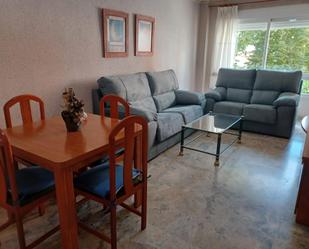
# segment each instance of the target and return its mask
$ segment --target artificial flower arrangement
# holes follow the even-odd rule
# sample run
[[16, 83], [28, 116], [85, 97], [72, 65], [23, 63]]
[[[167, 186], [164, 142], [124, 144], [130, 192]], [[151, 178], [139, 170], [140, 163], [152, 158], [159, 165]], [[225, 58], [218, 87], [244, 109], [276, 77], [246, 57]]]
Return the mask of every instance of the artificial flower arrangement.
[[67, 88], [62, 94], [64, 102], [63, 109], [64, 109], [61, 114], [63, 119], [64, 119], [68, 132], [71, 132], [78, 131], [81, 124], [86, 118], [87, 120], [87, 115], [84, 111], [84, 104], [82, 100], [77, 99], [74, 92], [72, 88]]

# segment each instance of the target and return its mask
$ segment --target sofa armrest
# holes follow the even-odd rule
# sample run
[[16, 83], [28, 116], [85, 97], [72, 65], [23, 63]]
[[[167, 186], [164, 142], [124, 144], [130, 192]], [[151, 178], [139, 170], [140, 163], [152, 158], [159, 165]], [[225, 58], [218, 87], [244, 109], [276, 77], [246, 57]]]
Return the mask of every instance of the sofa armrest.
[[205, 101], [205, 97], [204, 94], [196, 92], [191, 91], [179, 90], [175, 90], [176, 100], [176, 104], [185, 105], [204, 105]]
[[300, 95], [295, 93], [289, 92], [283, 92], [285, 93], [281, 93], [277, 99], [273, 102], [273, 104], [275, 107], [284, 106], [290, 106], [294, 107], [298, 106], [299, 101], [300, 97]]
[[209, 92], [205, 93], [205, 97], [207, 101], [207, 98], [210, 98], [216, 101], [220, 101], [223, 100], [223, 97], [221, 92], [216, 89], [212, 89], [214, 90], [210, 90]]
[[153, 112], [138, 108], [130, 106], [130, 114], [132, 115], [141, 116], [145, 118], [148, 122], [152, 121], [156, 121], [157, 119], [157, 113], [153, 113]]

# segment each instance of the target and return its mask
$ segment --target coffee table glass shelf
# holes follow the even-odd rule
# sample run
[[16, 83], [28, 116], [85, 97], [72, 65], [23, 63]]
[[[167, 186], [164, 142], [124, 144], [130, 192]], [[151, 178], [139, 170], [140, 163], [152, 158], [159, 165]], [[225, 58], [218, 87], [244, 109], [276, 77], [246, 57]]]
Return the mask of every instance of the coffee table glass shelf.
[[[189, 123], [182, 126], [181, 137], [180, 151], [179, 155], [183, 156], [183, 150], [186, 149], [193, 150], [199, 152], [205, 153], [216, 157], [215, 162], [215, 166], [219, 166], [220, 155], [236, 142], [241, 143], [242, 127], [243, 116], [239, 116], [233, 115], [209, 112], [209, 113]], [[206, 134], [212, 133], [217, 135], [217, 144], [216, 153], [215, 153], [190, 146], [190, 144], [201, 136], [198, 136], [190, 141], [184, 144], [184, 134], [186, 129], [194, 130], [195, 131], [199, 131]], [[223, 134], [227, 134], [237, 136], [231, 143], [222, 150], [221, 149], [221, 139]], [[233, 127], [238, 127], [238, 133], [232, 132], [227, 131]]]

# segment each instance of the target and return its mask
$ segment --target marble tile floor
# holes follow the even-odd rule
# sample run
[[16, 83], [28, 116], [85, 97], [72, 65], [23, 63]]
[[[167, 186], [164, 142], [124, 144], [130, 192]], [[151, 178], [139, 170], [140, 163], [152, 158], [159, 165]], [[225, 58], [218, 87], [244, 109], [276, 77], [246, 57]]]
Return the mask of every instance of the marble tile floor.
[[[178, 156], [179, 146], [178, 144], [149, 163], [149, 172], [152, 176], [149, 180], [148, 205], [148, 222], [146, 230], [141, 233], [139, 217], [121, 208], [118, 213], [118, 248], [123, 249], [299, 249], [309, 249], [309, 228], [294, 223], [294, 210], [301, 167], [301, 156], [305, 135], [298, 124], [291, 140], [284, 139], [244, 132], [242, 144], [235, 144], [221, 156], [221, 165], [217, 168], [213, 167], [214, 158], [208, 155], [186, 150], [183, 157]], [[25, 218], [25, 229], [27, 238], [31, 240], [57, 223], [58, 219], [56, 206], [51, 203], [45, 216], [39, 218], [36, 211]], [[94, 203], [87, 203], [78, 210], [79, 216], [90, 224], [108, 232], [109, 222], [109, 216], [104, 214], [99, 206]], [[110, 248], [109, 245], [81, 230], [80, 234], [80, 249], [97, 249]], [[0, 233], [1, 249], [18, 249], [15, 225]], [[40, 249], [60, 249], [60, 237], [58, 233], [36, 248]], [[196, 141], [196, 146], [214, 149], [216, 136], [204, 137]], [[0, 223], [5, 220], [5, 212], [0, 210]], [[230, 139], [227, 135], [224, 144]]]

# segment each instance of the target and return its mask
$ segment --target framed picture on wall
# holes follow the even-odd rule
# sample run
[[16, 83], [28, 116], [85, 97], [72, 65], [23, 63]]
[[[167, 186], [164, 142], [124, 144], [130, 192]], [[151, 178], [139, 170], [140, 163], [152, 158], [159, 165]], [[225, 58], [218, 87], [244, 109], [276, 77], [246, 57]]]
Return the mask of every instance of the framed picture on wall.
[[153, 55], [154, 43], [155, 18], [147, 16], [139, 15], [135, 15], [135, 56], [149, 56]]
[[108, 58], [111, 57], [124, 57], [128, 56], [128, 14], [124, 12], [113, 10], [107, 9], [103, 9], [103, 56]]

